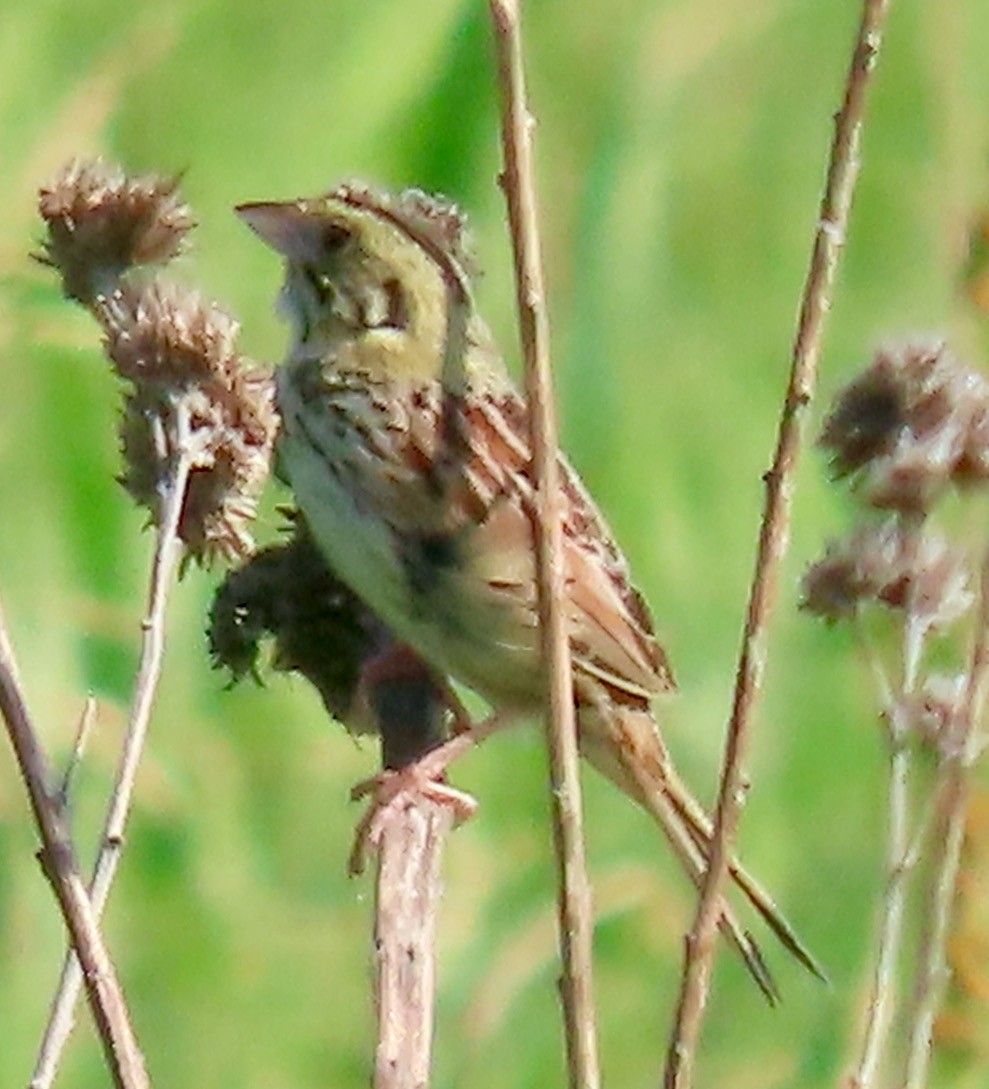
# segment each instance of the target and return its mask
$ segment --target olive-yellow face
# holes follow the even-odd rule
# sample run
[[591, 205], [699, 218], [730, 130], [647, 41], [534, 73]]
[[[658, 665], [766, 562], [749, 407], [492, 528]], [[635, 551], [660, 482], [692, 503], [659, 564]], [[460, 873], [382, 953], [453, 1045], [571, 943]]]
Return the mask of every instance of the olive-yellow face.
[[294, 334], [293, 356], [320, 357], [349, 345], [365, 357], [372, 343], [383, 348], [391, 364], [421, 373], [426, 368], [437, 374], [444, 321], [445, 297], [441, 277], [433, 261], [399, 224], [369, 208], [355, 207], [332, 197], [317, 200], [243, 205], [237, 211], [259, 236], [286, 258], [286, 278], [279, 306], [292, 325]]

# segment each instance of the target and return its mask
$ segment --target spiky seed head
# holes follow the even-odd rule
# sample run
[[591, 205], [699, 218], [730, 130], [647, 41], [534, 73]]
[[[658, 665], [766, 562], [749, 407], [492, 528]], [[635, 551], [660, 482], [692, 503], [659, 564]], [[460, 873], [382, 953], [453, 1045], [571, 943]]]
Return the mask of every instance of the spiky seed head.
[[73, 160], [39, 191], [39, 212], [48, 230], [39, 259], [59, 270], [65, 295], [89, 306], [99, 297], [111, 294], [121, 275], [135, 266], [165, 264], [183, 250], [187, 234], [195, 227], [194, 215], [178, 194], [178, 179], [155, 176], [128, 176], [117, 168], [98, 160]]
[[125, 400], [120, 432], [126, 469], [120, 479], [129, 493], [159, 521], [164, 486], [174, 470], [174, 450], [161, 449], [160, 422], [174, 417], [176, 405], [181, 401], [189, 418], [188, 453], [193, 460], [179, 531], [193, 557], [205, 563], [218, 556], [228, 559], [249, 554], [254, 549], [249, 527], [256, 509], [256, 500], [268, 476], [278, 424], [271, 374], [240, 356], [235, 345], [237, 325], [229, 315], [184, 290], [154, 284], [144, 289], [124, 290], [105, 315], [106, 350], [120, 375], [134, 385]]
[[928, 512], [951, 484], [967, 484], [989, 480], [989, 384], [983, 375], [958, 361], [942, 341], [913, 340], [881, 349], [867, 369], [839, 393], [823, 428], [819, 444], [830, 452], [832, 470], [837, 477], [854, 476], [859, 495], [872, 507], [919, 513]]
[[822, 559], [809, 566], [802, 580], [802, 608], [830, 622], [852, 619], [863, 606], [875, 604], [908, 612], [912, 619], [924, 629], [945, 629], [967, 612], [974, 602], [966, 556], [961, 550], [951, 547], [944, 536], [928, 528], [918, 535], [908, 532], [899, 518], [890, 518], [880, 524], [862, 527], [845, 541], [829, 543]]

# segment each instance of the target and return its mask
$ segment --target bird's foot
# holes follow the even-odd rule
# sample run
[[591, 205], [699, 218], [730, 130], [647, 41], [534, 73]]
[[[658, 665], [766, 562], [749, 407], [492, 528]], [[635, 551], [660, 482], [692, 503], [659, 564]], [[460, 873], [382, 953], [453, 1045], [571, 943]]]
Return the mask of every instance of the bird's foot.
[[387, 769], [373, 778], [357, 784], [352, 791], [352, 798], [356, 799], [370, 795], [371, 802], [355, 831], [354, 843], [349, 857], [348, 870], [352, 877], [364, 872], [368, 854], [379, 847], [383, 833], [389, 822], [397, 816], [405, 806], [412, 805], [423, 799], [450, 810], [454, 827], [471, 818], [477, 812], [478, 804], [473, 797], [432, 776], [428, 767], [423, 769], [425, 758], [398, 770]]
[[477, 811], [477, 803], [471, 796], [443, 782], [441, 778], [450, 764], [514, 718], [508, 713], [496, 713], [477, 725], [461, 728], [451, 739], [425, 753], [416, 761], [396, 770], [388, 769], [355, 785], [351, 792], [352, 801], [371, 796], [372, 800], [368, 810], [358, 825], [348, 867], [352, 875], [364, 871], [368, 849], [377, 846], [389, 815], [396, 813], [401, 805], [421, 797], [452, 807], [455, 826], [469, 819]]

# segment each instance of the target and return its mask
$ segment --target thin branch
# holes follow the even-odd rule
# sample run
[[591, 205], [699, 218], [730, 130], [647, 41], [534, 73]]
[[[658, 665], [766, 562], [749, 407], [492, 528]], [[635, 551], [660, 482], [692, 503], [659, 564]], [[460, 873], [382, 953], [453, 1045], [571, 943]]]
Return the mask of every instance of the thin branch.
[[547, 737], [555, 843], [559, 869], [559, 931], [563, 965], [562, 990], [570, 1083], [572, 1089], [595, 1089], [600, 1081], [592, 982], [593, 913], [584, 852], [578, 756], [571, 667], [564, 598], [557, 431], [553, 401], [548, 328], [537, 219], [532, 148], [533, 119], [527, 108], [518, 0], [491, 0], [498, 64], [504, 168], [502, 183], [507, 201], [513, 248], [521, 340], [526, 366], [526, 386], [530, 405], [534, 471], [537, 493], [536, 547], [541, 647], [548, 678]]
[[910, 827], [910, 781], [913, 760], [909, 747], [908, 725], [904, 715], [907, 694], [915, 690], [923, 646], [923, 634], [907, 613], [904, 624], [903, 643], [904, 668], [899, 690], [895, 692], [888, 676], [861, 622], [856, 623], [860, 645], [873, 674], [880, 697], [889, 761], [889, 774], [887, 798], [887, 841], [884, 870], [885, 886], [876, 942], [876, 953], [869, 999], [864, 1009], [861, 1051], [855, 1070], [845, 1082], [849, 1089], [862, 1089], [873, 1084], [879, 1070], [892, 1016], [906, 902], [907, 878], [917, 860], [925, 834], [929, 831], [930, 813], [925, 813]]
[[960, 736], [950, 739], [949, 744], [957, 745], [957, 750], [944, 758], [938, 825], [933, 840], [940, 852], [928, 890], [928, 902], [919, 958], [917, 983], [907, 1021], [909, 1042], [901, 1085], [906, 1089], [923, 1089], [927, 1084], [933, 1045], [934, 1024], [948, 978], [946, 951], [951, 914], [964, 839], [964, 825], [970, 790], [970, 769], [980, 751], [981, 733], [978, 727], [982, 714], [989, 675], [989, 554], [987, 550], [982, 567], [979, 615], [960, 718]]
[[95, 698], [90, 694], [86, 697], [78, 722], [72, 750], [56, 794], [58, 802], [63, 810], [67, 808], [74, 778], [85, 752], [91, 732], [95, 725], [97, 716], [97, 704]]
[[440, 867], [445, 840], [454, 820], [452, 807], [425, 797], [405, 798], [390, 814], [380, 833], [374, 937], [374, 1004], [378, 1026], [373, 1089], [424, 1089], [430, 1081], [435, 995], [435, 942], [437, 914], [442, 891]]
[[[393, 647], [365, 658], [361, 667], [368, 705], [381, 737], [384, 775], [355, 793], [373, 792], [372, 808], [359, 825], [352, 860], [371, 844], [378, 854], [373, 951], [373, 994], [377, 1025], [373, 1089], [427, 1089], [431, 1080], [431, 1061], [436, 985], [436, 930], [442, 891], [440, 868], [446, 838], [454, 823], [477, 810], [473, 799], [434, 779], [422, 764], [443, 736], [450, 702], [426, 664]], [[387, 668], [388, 655], [401, 655], [402, 669]]]
[[849, 1089], [866, 1089], [875, 1083], [883, 1057], [895, 1003], [897, 967], [902, 939], [906, 902], [907, 880], [909, 873], [906, 857], [909, 847], [909, 789], [912, 760], [907, 742], [901, 742], [891, 750], [887, 815], [886, 884], [869, 1000], [866, 1006], [862, 1050], [856, 1069], [847, 1082]]
[[[887, 803], [887, 841], [884, 872], [886, 884], [879, 923], [871, 988], [863, 1014], [864, 1021], [860, 1053], [854, 1069], [844, 1084], [850, 1089], [870, 1089], [876, 1084], [887, 1057], [888, 1040], [898, 1001], [898, 974], [907, 901], [908, 880], [922, 842], [926, 814], [918, 816], [911, 813], [911, 782], [913, 766], [911, 705], [915, 697], [927, 638], [931, 630], [929, 614], [918, 606], [919, 579], [911, 576], [908, 581], [901, 646], [902, 674], [898, 690], [894, 692], [885, 680], [882, 685], [890, 770]], [[924, 538], [924, 513], [903, 513], [899, 514], [907, 571], [916, 572], [921, 569], [920, 554]]]
[[896, 973], [903, 928], [908, 870], [904, 859], [909, 847], [909, 785], [911, 762], [909, 749], [905, 741], [891, 748], [887, 816], [886, 884], [869, 1000], [865, 1009], [865, 1020], [861, 1053], [854, 1072], [847, 1080], [848, 1089], [864, 1089], [873, 1085], [879, 1070], [890, 1025], [896, 988]]
[[72, 943], [83, 966], [88, 1000], [116, 1089], [148, 1089], [150, 1084], [130, 1020], [125, 1000], [77, 864], [75, 852], [67, 830], [64, 813], [50, 787], [54, 776], [28, 711], [20, 685], [11, 641], [0, 613], [0, 706], [28, 794], [42, 841], [39, 859], [58, 901]]
[[883, 26], [892, 0], [864, 0], [860, 26], [846, 81], [843, 104], [837, 116], [826, 185], [793, 350], [789, 385], [781, 418], [773, 465], [766, 479], [767, 487], [759, 543], [737, 674], [732, 714], [728, 729], [709, 865], [692, 930], [687, 940], [678, 1007], [670, 1044], [664, 1080], [666, 1089], [686, 1089], [692, 1084], [693, 1062], [709, 990], [722, 892], [745, 797], [744, 763], [749, 741], [752, 713], [764, 676], [769, 619], [775, 600], [779, 572], [789, 540], [789, 522], [795, 472], [806, 418], [815, 385], [824, 327], [860, 164], [859, 149], [867, 88], [879, 54]]
[[[150, 579], [148, 611], [142, 626], [142, 648], [131, 713], [105, 821], [101, 844], [88, 890], [95, 918], [101, 919], [120, 859], [138, 769], [161, 671], [165, 642], [165, 622], [168, 596], [180, 554], [178, 531], [193, 458], [187, 405], [180, 401], [175, 404], [174, 434], [170, 438], [162, 434], [161, 442], [171, 448], [174, 472], [164, 491]], [[83, 980], [79, 961], [72, 949], [67, 952], [29, 1089], [50, 1089], [74, 1022], [74, 1011]], [[161, 451], [163, 464], [167, 463], [167, 451]]]

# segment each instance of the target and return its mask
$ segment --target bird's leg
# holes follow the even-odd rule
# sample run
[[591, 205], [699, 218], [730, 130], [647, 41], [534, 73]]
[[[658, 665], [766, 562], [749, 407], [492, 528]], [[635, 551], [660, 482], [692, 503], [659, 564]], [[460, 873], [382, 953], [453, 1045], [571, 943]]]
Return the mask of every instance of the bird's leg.
[[400, 769], [386, 769], [374, 777], [361, 781], [352, 788], [351, 799], [357, 800], [372, 794], [377, 794], [380, 789], [395, 781], [396, 777], [410, 772], [418, 782], [431, 782], [435, 785], [443, 785], [436, 782], [450, 764], [464, 755], [498, 730], [510, 724], [515, 718], [514, 714], [498, 712], [491, 715], [480, 723], [463, 728], [447, 741], [433, 748], [413, 762]]
[[417, 797], [423, 797], [453, 808], [455, 825], [469, 819], [477, 811], [477, 803], [471, 796], [445, 783], [440, 778], [451, 763], [473, 749], [476, 745], [513, 720], [515, 716], [508, 713], [495, 713], [476, 725], [470, 724], [468, 719], [459, 719], [455, 712], [455, 718], [467, 723], [449, 740], [431, 749], [415, 760], [397, 769], [387, 768], [377, 775], [355, 785], [351, 792], [352, 801], [370, 796], [372, 800], [368, 810], [358, 825], [349, 863], [350, 874], [362, 873], [368, 848], [377, 842], [383, 824], [394, 808]]
[[[404, 687], [407, 695], [412, 691], [430, 700], [433, 710], [439, 708], [447, 710], [451, 716], [450, 729], [454, 735], [467, 732], [474, 728], [469, 713], [448, 681], [440, 681], [422, 659], [406, 644], [391, 642], [363, 663], [358, 684], [360, 699], [371, 707], [377, 694]], [[378, 717], [390, 718], [389, 713], [378, 710]], [[388, 721], [379, 724], [386, 730]], [[395, 722], [394, 727], [399, 729], [401, 724]]]

